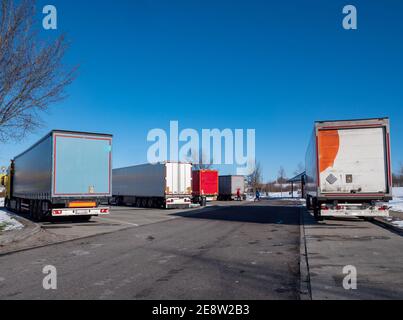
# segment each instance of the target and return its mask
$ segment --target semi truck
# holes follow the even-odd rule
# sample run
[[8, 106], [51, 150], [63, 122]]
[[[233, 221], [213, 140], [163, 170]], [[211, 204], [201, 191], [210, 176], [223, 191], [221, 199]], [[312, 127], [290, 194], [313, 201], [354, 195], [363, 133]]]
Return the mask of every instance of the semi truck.
[[219, 175], [218, 171], [214, 170], [196, 170], [192, 172], [192, 190], [193, 202], [198, 203], [203, 203], [204, 198], [207, 201], [216, 201], [218, 197], [218, 188], [219, 182], [218, 184]]
[[308, 209], [313, 210], [316, 220], [322, 220], [326, 217], [361, 217], [367, 219], [372, 219], [376, 217], [384, 217], [389, 215], [388, 201], [392, 200], [392, 185], [390, 127], [388, 118], [371, 119], [338, 121], [319, 121], [315, 123], [314, 129], [306, 155], [306, 171], [304, 191]]
[[245, 180], [244, 176], [234, 175], [230, 175], [226, 176], [219, 176], [219, 200], [225, 201], [236, 200], [246, 200], [245, 187]]
[[155, 164], [147, 164], [116, 169], [113, 170], [113, 196], [112, 201], [118, 205], [133, 205], [137, 207], [160, 208], [172, 209], [173, 208], [189, 208], [191, 204], [192, 192], [192, 164], [188, 163], [170, 162]]
[[29, 213], [33, 220], [40, 221], [48, 217], [58, 218], [63, 217], [76, 217], [81, 220], [90, 220], [92, 216], [109, 215], [109, 208], [101, 203], [107, 203], [112, 193], [111, 185], [112, 163], [112, 135], [58, 130], [53, 130], [30, 148], [13, 159], [8, 169], [7, 174], [2, 180], [6, 188], [5, 207], [18, 213]]

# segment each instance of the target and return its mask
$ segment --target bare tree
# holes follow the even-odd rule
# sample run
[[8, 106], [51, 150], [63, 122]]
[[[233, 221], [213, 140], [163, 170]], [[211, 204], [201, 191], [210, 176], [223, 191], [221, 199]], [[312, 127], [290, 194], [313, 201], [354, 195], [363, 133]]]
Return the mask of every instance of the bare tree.
[[63, 35], [52, 41], [40, 41], [35, 25], [35, 0], [0, 0], [0, 137], [0, 141], [14, 140], [23, 138], [27, 133], [32, 131], [42, 123], [39, 113], [47, 110], [51, 104], [64, 98], [64, 88], [71, 83], [74, 78], [76, 67], [66, 71], [61, 61], [67, 49], [67, 44]]
[[302, 162], [299, 162], [297, 167], [295, 171], [294, 170], [294, 175], [296, 176], [304, 172], [305, 170], [305, 168]]
[[256, 190], [261, 188], [262, 182], [262, 169], [260, 163], [257, 163], [255, 166], [254, 170], [247, 178], [247, 180], [248, 188], [252, 189], [255, 194]]
[[[193, 149], [188, 155], [188, 161], [192, 163], [193, 163], [193, 170], [208, 170], [212, 169], [213, 166], [211, 161], [210, 160], [208, 164], [205, 160], [204, 154], [201, 149], [199, 152], [195, 152]], [[199, 159], [196, 158], [198, 157]]]
[[396, 187], [402, 187], [403, 185], [403, 163], [400, 163], [399, 166], [399, 168], [397, 172], [393, 174], [393, 186]]
[[281, 166], [278, 172], [277, 178], [277, 182], [280, 186], [281, 190], [281, 193], [283, 193], [283, 184], [286, 183], [286, 174], [285, 169]]

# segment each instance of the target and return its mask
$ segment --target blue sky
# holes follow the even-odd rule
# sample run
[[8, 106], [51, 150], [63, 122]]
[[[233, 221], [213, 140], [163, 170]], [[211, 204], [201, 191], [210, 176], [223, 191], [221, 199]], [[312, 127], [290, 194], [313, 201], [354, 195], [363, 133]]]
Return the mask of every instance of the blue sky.
[[[52, 129], [105, 132], [114, 134], [114, 167], [146, 162], [147, 149], [150, 145], [146, 140], [148, 131], [154, 128], [169, 128], [169, 120], [178, 120], [181, 128], [256, 129], [257, 158], [263, 168], [265, 179], [275, 177], [280, 166], [284, 166], [289, 177], [303, 160], [314, 120], [360, 118], [390, 116], [392, 126], [392, 151], [395, 170], [403, 158], [403, 2], [399, 0], [375, 1], [301, 0], [271, 1], [150, 0], [82, 1], [53, 0], [38, 2], [38, 12], [46, 4], [53, 3], [58, 9], [58, 31], [42, 31], [41, 37], [66, 32], [72, 45], [64, 62], [70, 65], [80, 64], [79, 77], [68, 89], [69, 98], [52, 107], [49, 113], [43, 116], [46, 125], [20, 143], [0, 145], [0, 164], [7, 164], [8, 160], [22, 151]], [[358, 9], [358, 31], [347, 31], [342, 28], [342, 7], [353, 3]], [[223, 173], [230, 173], [233, 168], [223, 168]]]

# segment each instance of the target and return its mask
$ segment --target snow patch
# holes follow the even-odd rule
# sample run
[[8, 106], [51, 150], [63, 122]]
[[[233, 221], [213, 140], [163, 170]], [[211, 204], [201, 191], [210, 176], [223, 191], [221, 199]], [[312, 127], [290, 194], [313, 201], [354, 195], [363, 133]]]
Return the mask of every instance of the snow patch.
[[301, 196], [302, 195], [298, 192], [294, 192], [294, 194], [293, 194], [290, 192], [270, 192], [272, 193], [268, 193], [267, 196], [265, 195], [267, 198], [292, 198], [293, 195], [295, 199], [299, 199]]
[[398, 220], [393, 222], [392, 223], [392, 224], [400, 228], [403, 228], [403, 221], [402, 220]]
[[13, 218], [12, 217], [12, 216], [5, 211], [0, 209], [0, 232], [3, 231], [21, 230], [24, 226], [19, 222]]
[[403, 188], [401, 187], [395, 187], [397, 188], [393, 188], [393, 200], [389, 202], [390, 207], [391, 205], [391, 210], [397, 212], [403, 212]]
[[4, 201], [5, 199], [4, 198], [0, 198], [0, 208], [4, 207]]

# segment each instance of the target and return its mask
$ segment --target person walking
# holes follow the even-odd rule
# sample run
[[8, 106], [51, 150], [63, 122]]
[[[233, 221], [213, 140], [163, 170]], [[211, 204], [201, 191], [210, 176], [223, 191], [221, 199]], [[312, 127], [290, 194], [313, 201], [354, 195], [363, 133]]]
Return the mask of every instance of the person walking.
[[237, 201], [241, 201], [241, 193], [239, 187], [237, 190]]
[[258, 190], [256, 190], [256, 196], [255, 201], [259, 202], [260, 200], [260, 191]]

